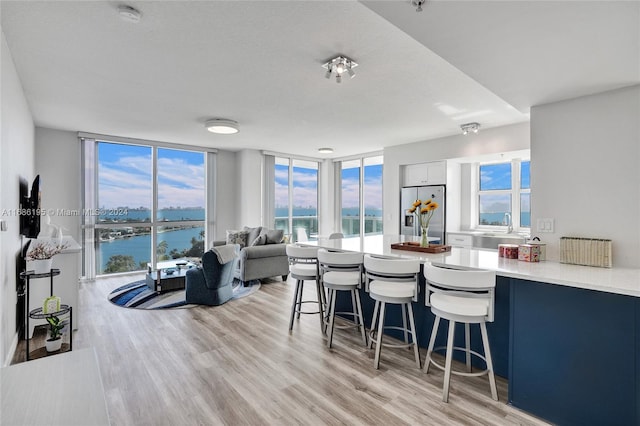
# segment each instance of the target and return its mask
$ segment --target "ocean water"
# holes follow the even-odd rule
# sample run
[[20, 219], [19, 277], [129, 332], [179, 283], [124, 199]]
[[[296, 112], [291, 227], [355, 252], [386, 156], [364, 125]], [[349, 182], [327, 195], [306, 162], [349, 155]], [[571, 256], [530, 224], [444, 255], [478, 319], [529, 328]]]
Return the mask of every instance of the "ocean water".
[[[151, 235], [147, 234], [118, 239], [107, 242], [100, 242], [96, 256], [98, 260], [99, 269], [100, 273], [104, 270], [110, 257], [114, 255], [128, 255], [133, 256], [136, 266], [141, 262], [149, 262], [151, 257]], [[195, 237], [196, 239], [200, 239], [200, 232], [204, 230], [204, 226], [191, 228], [164, 232], [158, 234], [158, 241], [167, 241], [168, 246], [167, 250], [167, 254], [173, 249], [180, 251], [191, 248], [191, 239]]]
[[[317, 216], [317, 209], [313, 208], [307, 208], [293, 207], [293, 216], [298, 217]], [[382, 209], [370, 208], [365, 208], [365, 215], [368, 216], [382, 217]], [[359, 216], [359, 208], [344, 208], [342, 210], [343, 216]], [[275, 209], [275, 217], [288, 217], [288, 208], [284, 207], [279, 207]]]
[[[501, 213], [480, 213], [480, 219], [482, 223], [491, 224], [498, 224], [502, 225], [503, 223], [505, 212]], [[530, 227], [531, 220], [529, 212], [522, 212], [520, 220], [521, 226], [526, 227]]]
[[[148, 209], [132, 209], [125, 207], [121, 208], [108, 209], [104, 208], [99, 216], [99, 221], [114, 221], [118, 222], [145, 221], [149, 221], [151, 217], [151, 211]], [[186, 209], [158, 209], [158, 220], [176, 221], [177, 220], [205, 220], [205, 208], [188, 208]]]

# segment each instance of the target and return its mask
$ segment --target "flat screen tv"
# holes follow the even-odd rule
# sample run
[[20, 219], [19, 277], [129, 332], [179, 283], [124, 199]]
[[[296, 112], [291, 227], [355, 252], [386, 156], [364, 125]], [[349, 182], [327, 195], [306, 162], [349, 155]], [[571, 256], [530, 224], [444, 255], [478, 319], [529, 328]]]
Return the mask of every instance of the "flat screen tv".
[[34, 180], [31, 187], [31, 191], [28, 190], [28, 182], [24, 179], [20, 177], [20, 234], [30, 238], [36, 238], [40, 232], [41, 216], [40, 214], [41, 210], [40, 178], [39, 174]]

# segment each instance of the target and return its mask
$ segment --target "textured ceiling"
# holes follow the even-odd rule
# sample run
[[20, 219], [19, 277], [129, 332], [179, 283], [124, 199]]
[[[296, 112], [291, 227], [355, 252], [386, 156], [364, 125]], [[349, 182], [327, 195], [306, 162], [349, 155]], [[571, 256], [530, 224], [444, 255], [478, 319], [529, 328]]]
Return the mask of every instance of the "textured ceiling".
[[[351, 2], [301, 1], [128, 1], [144, 14], [141, 22], [133, 25], [118, 18], [116, 1], [0, 2], [2, 27], [37, 126], [237, 150], [251, 148], [317, 157], [338, 157], [374, 151], [390, 146], [459, 133], [459, 124], [477, 120], [485, 128], [528, 120], [529, 106], [640, 82], [638, 55], [638, 2], [466, 2], [429, 2], [423, 13], [416, 13], [407, 1]], [[325, 79], [322, 64], [337, 53], [347, 55], [360, 64], [355, 78], [339, 84]], [[203, 122], [212, 117], [232, 118], [240, 123], [241, 133], [229, 137], [206, 132]], [[317, 147], [333, 146], [334, 154], [317, 154]]]

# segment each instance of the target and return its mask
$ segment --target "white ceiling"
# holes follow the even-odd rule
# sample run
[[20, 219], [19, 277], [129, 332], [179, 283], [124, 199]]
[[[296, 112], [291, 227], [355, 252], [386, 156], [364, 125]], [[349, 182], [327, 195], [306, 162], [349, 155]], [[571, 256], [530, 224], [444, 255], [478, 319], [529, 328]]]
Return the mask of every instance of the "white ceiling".
[[[142, 22], [133, 25], [118, 18], [116, 1], [5, 1], [0, 2], [2, 26], [37, 126], [237, 150], [251, 148], [322, 158], [377, 151], [389, 146], [460, 133], [459, 124], [477, 120], [485, 128], [528, 120], [529, 106], [640, 83], [640, 2], [431, 1], [417, 14], [408, 1], [134, 1], [126, 2], [143, 12]], [[357, 76], [340, 84], [325, 79], [322, 64], [339, 53], [358, 61]], [[215, 116], [239, 121], [242, 130], [237, 135], [214, 135], [204, 130], [204, 121]], [[334, 155], [317, 154], [317, 147], [334, 147]]]

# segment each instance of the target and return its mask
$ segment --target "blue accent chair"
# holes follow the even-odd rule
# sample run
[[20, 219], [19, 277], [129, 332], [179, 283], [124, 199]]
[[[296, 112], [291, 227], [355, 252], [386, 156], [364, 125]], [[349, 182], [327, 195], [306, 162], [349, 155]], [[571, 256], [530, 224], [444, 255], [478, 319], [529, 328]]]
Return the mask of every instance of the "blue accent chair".
[[205, 252], [202, 258], [202, 266], [194, 269], [188, 270], [186, 274], [185, 291], [186, 289], [185, 299], [188, 304], [199, 304], [213, 306], [221, 305], [231, 299], [233, 295], [232, 286], [234, 279], [234, 273], [236, 268], [238, 251], [236, 247], [236, 258], [223, 264], [221, 264], [216, 253], [212, 250]]

